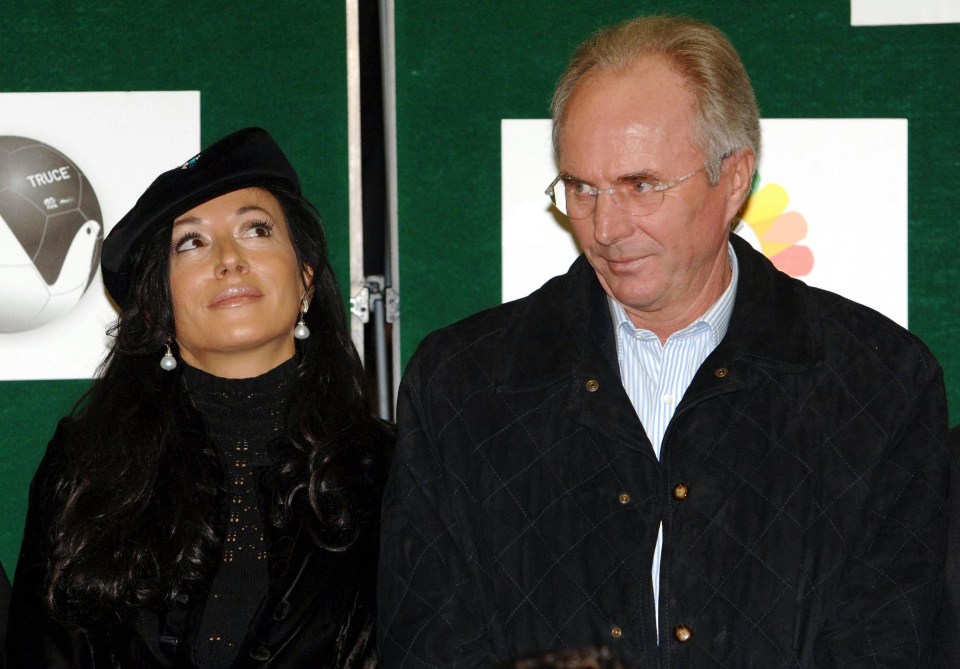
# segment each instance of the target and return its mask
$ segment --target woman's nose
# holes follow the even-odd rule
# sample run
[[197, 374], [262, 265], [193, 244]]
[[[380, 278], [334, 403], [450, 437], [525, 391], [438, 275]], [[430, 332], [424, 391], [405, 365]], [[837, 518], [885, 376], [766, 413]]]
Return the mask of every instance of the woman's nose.
[[230, 273], [242, 273], [246, 272], [248, 268], [242, 248], [233, 237], [218, 240], [217, 244], [219, 252], [218, 257], [218, 262], [215, 271], [218, 276], [224, 276]]

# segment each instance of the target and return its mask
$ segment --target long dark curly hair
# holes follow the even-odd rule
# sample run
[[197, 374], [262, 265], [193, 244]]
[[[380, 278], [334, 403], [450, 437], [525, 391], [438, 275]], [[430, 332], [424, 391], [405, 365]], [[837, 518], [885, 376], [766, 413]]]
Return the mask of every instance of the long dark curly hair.
[[[134, 296], [112, 333], [116, 337], [96, 381], [62, 426], [64, 449], [51, 491], [47, 601], [55, 615], [72, 627], [120, 615], [131, 608], [160, 608], [209, 578], [222, 555], [217, 523], [223, 488], [219, 460], [200, 417], [181, 388], [180, 369], [164, 372], [157, 363], [176, 332], [169, 285], [170, 227], [155, 230], [134, 252]], [[376, 523], [387, 458], [386, 426], [370, 416], [364, 371], [349, 336], [341, 297], [328, 259], [325, 237], [316, 211], [301, 195], [268, 187], [282, 207], [299, 262], [314, 269], [311, 307], [305, 316], [311, 337], [297, 342], [298, 370], [287, 418], [282, 460], [270, 473], [268, 523], [281, 528], [307, 515], [315, 542], [332, 551], [347, 550], [366, 526]]]

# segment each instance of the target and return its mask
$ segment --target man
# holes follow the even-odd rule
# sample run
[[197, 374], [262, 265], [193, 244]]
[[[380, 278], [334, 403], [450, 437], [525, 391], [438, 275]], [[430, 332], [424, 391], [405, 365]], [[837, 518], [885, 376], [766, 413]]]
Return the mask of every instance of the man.
[[719, 30], [692, 20], [660, 17], [637, 19], [601, 32], [578, 49], [554, 96], [554, 139], [560, 175], [548, 191], [568, 218], [584, 255], [567, 272], [524, 299], [490, 310], [427, 337], [409, 365], [399, 401], [400, 442], [384, 504], [380, 582], [380, 649], [384, 667], [488, 667], [526, 653], [605, 644], [636, 667], [921, 667], [929, 660], [945, 541], [945, 400], [940, 367], [919, 340], [872, 310], [787, 277], [729, 231], [752, 183], [760, 143], [757, 104], [739, 57]]

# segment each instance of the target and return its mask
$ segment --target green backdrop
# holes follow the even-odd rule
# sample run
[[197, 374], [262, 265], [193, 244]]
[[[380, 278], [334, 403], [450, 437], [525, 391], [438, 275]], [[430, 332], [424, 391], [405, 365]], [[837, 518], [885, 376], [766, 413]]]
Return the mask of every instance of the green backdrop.
[[[346, 48], [345, 5], [334, 0], [225, 3], [160, 1], [147, 3], [112, 2], [70, 3], [47, 1], [4, 6], [0, 19], [4, 55], [0, 60], [0, 90], [21, 92], [62, 91], [200, 90], [201, 105], [201, 141], [205, 145], [240, 127], [259, 125], [270, 130], [300, 174], [305, 194], [317, 205], [325, 221], [333, 262], [344, 285], [348, 280]], [[0, 560], [11, 577], [19, 547], [29, 481], [60, 416], [66, 414], [90, 383], [85, 381], [0, 382]], [[0, 108], [0, 135], [4, 115]]]

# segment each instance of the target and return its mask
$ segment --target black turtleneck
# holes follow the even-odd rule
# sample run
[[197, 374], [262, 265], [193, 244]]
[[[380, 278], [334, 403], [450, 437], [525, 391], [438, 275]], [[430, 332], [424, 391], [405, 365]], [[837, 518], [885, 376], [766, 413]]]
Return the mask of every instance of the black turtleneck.
[[297, 361], [292, 359], [257, 377], [245, 379], [228, 379], [220, 378], [184, 364], [182, 377], [185, 389], [204, 420], [207, 432], [219, 451], [224, 475], [227, 509], [222, 560], [214, 575], [193, 648], [193, 659], [197, 666], [211, 669], [231, 666], [259, 607], [267, 592], [268, 582], [267, 547], [264, 536], [262, 513], [259, 504], [257, 469], [272, 464], [269, 445], [284, 433], [286, 412], [296, 376]]

